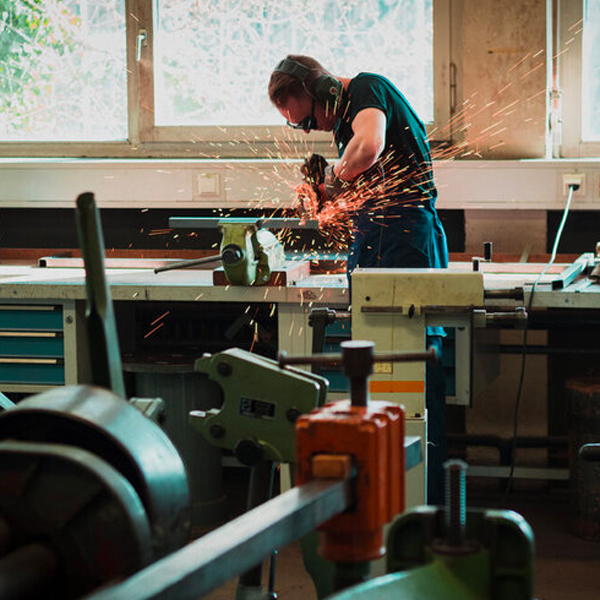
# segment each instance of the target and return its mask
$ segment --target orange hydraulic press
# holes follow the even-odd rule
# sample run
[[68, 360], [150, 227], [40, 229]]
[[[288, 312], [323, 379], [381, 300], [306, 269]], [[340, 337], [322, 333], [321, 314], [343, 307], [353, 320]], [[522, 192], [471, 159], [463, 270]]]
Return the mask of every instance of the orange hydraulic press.
[[351, 399], [331, 403], [309, 414], [300, 416], [296, 423], [296, 484], [301, 485], [314, 480], [355, 478], [353, 505], [351, 509], [333, 518], [321, 527], [321, 542], [319, 550], [321, 556], [335, 564], [333, 588], [339, 590], [368, 579], [370, 562], [385, 555], [383, 527], [405, 509], [405, 440], [404, 408], [398, 404], [381, 401], [369, 401], [368, 379], [373, 370], [373, 362], [433, 361], [437, 359], [435, 351], [373, 355], [374, 342], [362, 341], [346, 341], [341, 344], [342, 355], [315, 355], [308, 357], [280, 358], [280, 364], [296, 364], [331, 365], [342, 362], [345, 374], [350, 380]]

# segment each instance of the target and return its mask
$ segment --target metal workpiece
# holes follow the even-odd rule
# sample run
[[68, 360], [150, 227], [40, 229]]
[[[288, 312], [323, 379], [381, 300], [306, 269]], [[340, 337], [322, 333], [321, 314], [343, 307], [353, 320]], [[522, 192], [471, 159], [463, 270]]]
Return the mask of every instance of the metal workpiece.
[[10, 440], [58, 444], [69, 447], [74, 453], [77, 448], [86, 451], [103, 460], [126, 479], [139, 497], [151, 527], [153, 558], [163, 556], [184, 544], [189, 539], [189, 493], [185, 467], [176, 449], [163, 431], [126, 401], [106, 390], [88, 386], [70, 386], [53, 389], [24, 399], [13, 408], [0, 414], [0, 440]]
[[513, 288], [497, 289], [484, 290], [484, 300], [514, 300], [522, 302], [524, 301], [524, 290], [522, 286], [518, 286]]
[[169, 227], [173, 229], [204, 230], [202, 229], [215, 229], [219, 227], [230, 225], [252, 225], [258, 228], [277, 229], [318, 229], [318, 221], [316, 220], [294, 218], [246, 217], [225, 217], [221, 218], [207, 217], [171, 217], [169, 220]]
[[552, 290], [561, 290], [568, 287], [576, 278], [585, 273], [591, 272], [597, 263], [597, 260], [593, 253], [584, 253], [570, 265], [558, 276], [552, 280], [551, 285]]
[[523, 329], [527, 326], [528, 320], [528, 314], [525, 307], [517, 307], [512, 311], [492, 311], [481, 309], [474, 309], [472, 313], [473, 315], [473, 326], [477, 328], [502, 328]]
[[239, 574], [255, 566], [256, 562], [270, 554], [273, 548], [282, 547], [311, 531], [334, 516], [343, 512], [352, 504], [351, 480], [316, 480], [294, 488], [267, 502], [144, 569], [123, 582], [106, 588], [88, 596], [88, 600], [195, 600]]
[[92, 193], [83, 193], [76, 200], [77, 208], [76, 212], [77, 232], [85, 266], [86, 296], [86, 314], [85, 321], [89, 344], [89, 352], [91, 379], [90, 383], [111, 390], [122, 398], [126, 397], [118, 338], [112, 300], [106, 278], [104, 264], [105, 250], [99, 212]]
[[237, 348], [233, 348], [213, 355], [208, 354], [197, 360], [194, 366], [195, 371], [207, 374], [210, 379], [220, 386], [223, 396], [222, 406], [208, 411], [191, 411], [190, 424], [200, 431], [206, 440], [212, 445], [233, 451], [242, 464], [253, 465], [263, 460], [292, 463], [295, 458], [295, 422], [299, 416], [309, 412], [325, 403], [328, 386], [327, 380], [309, 372], [296, 369], [281, 370], [276, 361]]

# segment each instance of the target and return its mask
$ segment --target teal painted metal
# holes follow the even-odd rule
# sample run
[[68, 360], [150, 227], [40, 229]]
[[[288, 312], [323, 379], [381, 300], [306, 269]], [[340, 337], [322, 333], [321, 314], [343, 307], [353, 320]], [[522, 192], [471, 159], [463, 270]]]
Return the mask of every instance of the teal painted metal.
[[15, 363], [0, 363], [0, 382], [5, 383], [47, 385], [64, 385], [65, 381], [64, 366], [60, 361], [55, 364]]
[[92, 383], [111, 390], [122, 398], [126, 397], [118, 338], [112, 300], [105, 275], [104, 262], [105, 251], [99, 213], [92, 193], [83, 193], [77, 199], [77, 232], [86, 270], [86, 326], [89, 342], [90, 365], [92, 374]]
[[15, 307], [15, 305], [11, 305], [10, 310], [0, 305], [0, 330], [7, 331], [63, 331], [63, 314], [61, 306], [49, 307], [49, 309], [20, 309]]
[[3, 337], [0, 338], [0, 357], [31, 357], [54, 358], [62, 358], [64, 355], [64, 341], [62, 337]]

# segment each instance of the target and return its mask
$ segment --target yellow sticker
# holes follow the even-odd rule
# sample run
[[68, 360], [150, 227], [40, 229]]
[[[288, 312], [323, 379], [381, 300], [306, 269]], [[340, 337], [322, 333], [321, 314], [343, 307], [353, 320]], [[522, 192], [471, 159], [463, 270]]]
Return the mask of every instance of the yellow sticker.
[[391, 374], [393, 371], [393, 366], [391, 362], [378, 362], [374, 363], [374, 373], [377, 374]]

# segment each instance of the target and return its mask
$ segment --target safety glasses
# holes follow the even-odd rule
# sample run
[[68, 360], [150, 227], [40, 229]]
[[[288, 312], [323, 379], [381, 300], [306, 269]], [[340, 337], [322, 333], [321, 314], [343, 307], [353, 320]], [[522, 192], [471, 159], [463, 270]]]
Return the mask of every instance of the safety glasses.
[[290, 121], [286, 121], [287, 125], [294, 129], [298, 130], [302, 130], [308, 133], [310, 130], [316, 129], [317, 125], [315, 114], [315, 100], [313, 97], [312, 105], [311, 114], [298, 123], [291, 123]]

